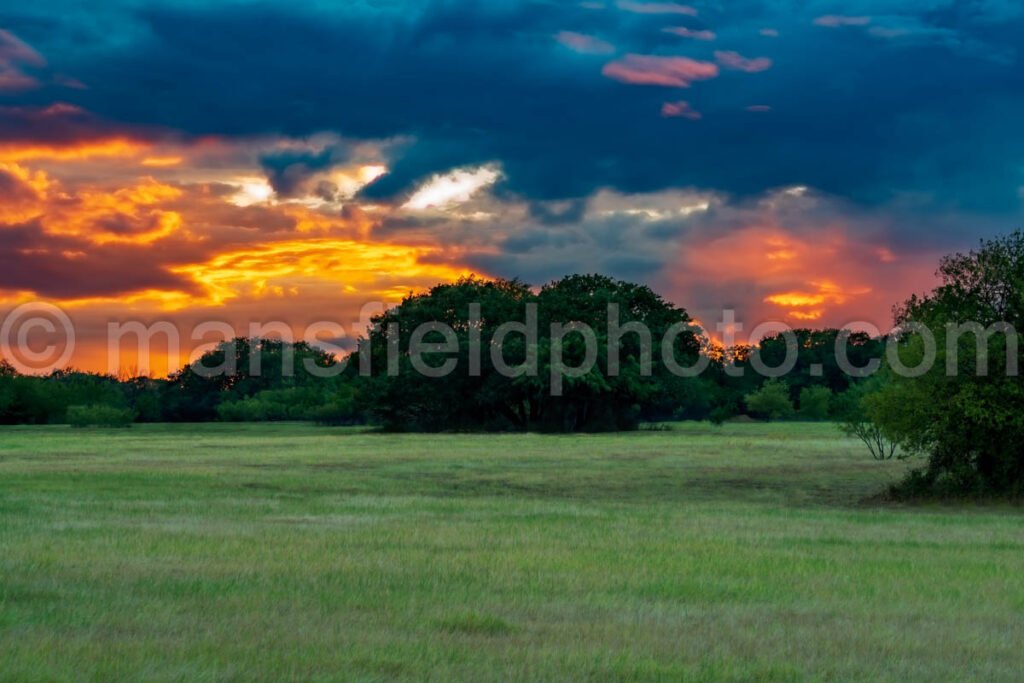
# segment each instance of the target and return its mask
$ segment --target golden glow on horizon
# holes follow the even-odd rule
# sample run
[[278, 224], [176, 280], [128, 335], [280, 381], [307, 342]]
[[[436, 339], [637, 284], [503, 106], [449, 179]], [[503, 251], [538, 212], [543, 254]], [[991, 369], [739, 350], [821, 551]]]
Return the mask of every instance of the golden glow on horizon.
[[0, 145], [0, 161], [18, 162], [33, 160], [76, 161], [97, 157], [119, 157], [128, 158], [136, 156], [150, 147], [150, 144], [126, 138], [113, 138], [107, 140], [82, 142], [71, 145], [46, 145], [9, 143]]
[[[883, 251], [876, 245], [861, 243], [848, 237], [843, 230], [837, 228], [802, 234], [770, 224], [746, 227], [705, 242], [689, 245], [684, 258], [688, 267], [681, 272], [680, 285], [685, 288], [687, 282], [715, 282], [724, 287], [742, 287], [744, 291], [759, 293], [759, 298], [748, 304], [745, 315], [761, 320], [788, 320], [793, 323], [831, 323], [838, 312], [874, 299], [872, 288], [863, 285], [875, 266], [865, 260], [876, 263]], [[803, 190], [795, 188], [791, 192], [798, 194]]]
[[871, 293], [871, 288], [845, 288], [831, 281], [818, 281], [809, 283], [817, 290], [812, 292], [805, 292], [795, 291], [773, 294], [765, 297], [764, 302], [791, 309], [786, 312], [788, 316], [799, 321], [813, 321], [822, 318], [826, 310], [820, 307], [824, 304], [843, 305], [851, 298]]
[[147, 157], [141, 160], [142, 166], [160, 168], [178, 166], [184, 161], [183, 157], [179, 156], [166, 156], [162, 157]]
[[811, 294], [794, 292], [771, 295], [765, 298], [765, 302], [787, 307], [816, 306], [826, 302], [826, 296], [822, 294]]
[[[245, 140], [208, 139], [186, 143], [139, 142], [125, 135], [64, 145], [0, 144], [0, 170], [14, 179], [0, 210], [0, 231], [13, 227], [8, 254], [33, 266], [12, 280], [18, 290], [0, 292], [0, 305], [50, 298], [92, 326], [74, 363], [94, 369], [106, 368], [98, 333], [111, 320], [168, 321], [185, 329], [190, 322], [209, 318], [240, 326], [251, 320], [279, 320], [287, 324], [314, 319], [348, 320], [364, 302], [395, 304], [408, 294], [473, 273], [468, 255], [501, 255], [506, 238], [530, 221], [527, 203], [487, 197], [485, 189], [502, 178], [498, 164], [458, 168], [429, 178], [400, 206], [354, 199], [361, 188], [388, 172], [381, 147], [365, 149], [346, 164], [299, 171], [296, 196], [277, 196], [257, 160], [263, 152], [278, 149], [326, 149], [318, 142], [264, 138]], [[707, 298], [709, 282], [722, 289], [722, 300], [752, 307], [740, 311], [747, 321], [768, 319], [828, 325], [840, 312], [872, 301], [867, 281], [885, 290], [875, 271], [898, 259], [888, 248], [849, 236], [843, 227], [786, 227], [769, 202], [750, 211], [750, 225], [713, 234], [697, 229], [673, 242], [679, 254], [676, 271], [651, 274], [667, 297], [688, 308]], [[637, 226], [656, 221], [679, 221], [727, 203], [727, 199], [693, 190], [628, 195], [606, 188], [587, 200], [584, 220], [568, 225], [566, 234], [589, 230], [589, 218]], [[799, 187], [780, 192], [774, 203], [799, 200], [808, 190]], [[574, 215], [575, 202], [549, 203], [557, 214]], [[581, 258], [567, 257], [569, 270], [593, 255], [581, 249]], [[692, 311], [710, 320], [718, 319], [706, 308]], [[40, 273], [61, 285], [48, 289]], [[494, 261], [514, 270], [516, 260]], [[22, 291], [36, 285], [42, 293]]]
[[824, 311], [820, 309], [816, 309], [812, 310], [802, 311], [796, 310], [790, 311], [786, 314], [796, 320], [803, 321], [812, 321], [820, 319], [824, 315]]
[[438, 249], [386, 244], [373, 244], [351, 240], [323, 239], [278, 242], [218, 255], [206, 263], [176, 267], [171, 271], [188, 277], [205, 288], [204, 301], [211, 305], [220, 305], [242, 296], [271, 297], [299, 296], [304, 290], [329, 288], [337, 292], [358, 290], [367, 299], [393, 300], [397, 291], [405, 293], [439, 281], [453, 280], [473, 272], [465, 268], [422, 262], [421, 257], [438, 253]]

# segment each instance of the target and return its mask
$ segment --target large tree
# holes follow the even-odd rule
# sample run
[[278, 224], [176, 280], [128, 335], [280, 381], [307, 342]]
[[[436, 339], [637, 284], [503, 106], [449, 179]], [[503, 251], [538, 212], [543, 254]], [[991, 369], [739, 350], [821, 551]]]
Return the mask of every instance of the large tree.
[[928, 295], [911, 298], [895, 312], [900, 331], [899, 362], [885, 371], [889, 383], [867, 405], [871, 417], [881, 430], [908, 451], [927, 455], [927, 463], [903, 487], [904, 491], [925, 491], [952, 494], [1021, 494], [1024, 490], [1024, 384], [1016, 371], [1022, 359], [1015, 335], [1024, 320], [1024, 233], [1018, 232], [1005, 237], [983, 242], [978, 250], [944, 257], [937, 273], [942, 283]]
[[[552, 282], [536, 292], [522, 282], [468, 278], [405, 299], [400, 305], [376, 317], [359, 354], [368, 356], [371, 376], [362, 383], [372, 413], [389, 428], [421, 430], [492, 429], [569, 431], [622, 429], [635, 425], [643, 409], [656, 404], [674, 385], [663, 361], [662, 341], [675, 325], [686, 326], [691, 318], [646, 287], [597, 275], [574, 275]], [[680, 365], [692, 364], [699, 355], [699, 341], [693, 331], [677, 329], [669, 350]], [[615, 332], [615, 321], [622, 331], [618, 354], [608, 355], [608, 341]], [[432, 329], [414, 339], [416, 329], [442, 322], [451, 331]], [[627, 325], [640, 322], [650, 331], [650, 343]], [[422, 368], [442, 368], [447, 363], [455, 365], [453, 370], [438, 377]], [[434, 351], [415, 353], [415, 344], [438, 344]], [[499, 334], [501, 354], [492, 354], [492, 340]], [[587, 364], [588, 344], [593, 355], [593, 364]], [[582, 332], [573, 325], [584, 324], [589, 332]], [[525, 334], [523, 328], [533, 328], [536, 333]]]

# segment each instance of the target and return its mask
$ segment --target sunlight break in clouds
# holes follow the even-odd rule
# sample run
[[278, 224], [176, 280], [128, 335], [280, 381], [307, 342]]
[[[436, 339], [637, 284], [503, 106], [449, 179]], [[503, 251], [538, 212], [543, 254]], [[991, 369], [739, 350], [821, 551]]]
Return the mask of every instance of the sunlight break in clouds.
[[238, 206], [245, 207], [270, 201], [274, 195], [274, 190], [264, 178], [257, 177], [243, 178], [238, 180], [238, 192], [231, 198], [231, 202]]
[[493, 166], [483, 166], [473, 169], [457, 169], [445, 174], [435, 175], [415, 192], [401, 208], [416, 210], [433, 209], [446, 209], [469, 201], [479, 190], [496, 182], [502, 174]]
[[[0, 47], [0, 302], [46, 298], [98, 324], [116, 315], [171, 316], [176, 321], [213, 312], [234, 322], [274, 315], [289, 321], [344, 313], [366, 298], [397, 296], [472, 272], [539, 283], [573, 272], [597, 272], [645, 284], [710, 321], [726, 305], [754, 319], [777, 317], [823, 326], [864, 318], [885, 325], [893, 304], [930, 286], [939, 254], [969, 248], [981, 237], [1020, 227], [1023, 146], [1014, 126], [1024, 116], [1019, 81], [1024, 16], [1014, 0], [977, 0], [977, 12], [932, 12], [926, 3], [910, 3], [897, 14], [876, 11], [881, 3], [805, 7], [770, 2], [744, 13], [727, 3], [690, 4], [687, 0], [595, 0], [531, 5], [529, 12], [492, 2], [454, 9], [449, 3], [423, 3], [410, 12], [399, 3], [344, 3], [295, 11], [277, 0], [255, 3], [239, 14], [205, 3], [152, 0], [153, 12], [134, 12], [123, 2], [97, 4], [86, 27], [81, 12], [55, 11], [37, 3], [4, 18]], [[982, 83], [966, 107], [950, 101], [949, 83]], [[870, 38], [904, 36], [897, 44]]]
[[862, 296], [870, 293], [872, 288], [863, 286], [851, 288], [826, 280], [808, 282], [808, 291], [791, 291], [773, 294], [766, 297], [765, 302], [787, 309], [786, 316], [799, 321], [807, 321], [818, 320], [824, 315], [825, 311], [822, 306], [827, 304], [834, 305], [843, 305], [852, 298]]

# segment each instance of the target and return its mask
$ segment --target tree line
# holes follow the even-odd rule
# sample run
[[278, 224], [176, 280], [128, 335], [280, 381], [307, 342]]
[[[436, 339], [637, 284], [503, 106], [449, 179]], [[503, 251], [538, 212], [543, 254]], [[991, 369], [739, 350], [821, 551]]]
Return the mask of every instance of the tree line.
[[[342, 360], [304, 342], [239, 338], [220, 344], [197, 361], [166, 378], [123, 377], [66, 369], [43, 376], [20, 375], [7, 363], [0, 360], [0, 424], [15, 424], [173, 422], [306, 420], [327, 424], [373, 424], [392, 431], [478, 430], [571, 432], [628, 430], [645, 422], [677, 419], [722, 421], [745, 415], [762, 419], [835, 419], [844, 412], [842, 396], [854, 382], [836, 363], [835, 343], [845, 343], [852, 364], [862, 366], [884, 355], [884, 340], [838, 330], [795, 329], [796, 362], [783, 380], [767, 381], [749, 366], [756, 360], [776, 367], [787, 354], [787, 341], [781, 333], [764, 339], [755, 347], [717, 348], [695, 329], [676, 335], [671, 348], [672, 361], [689, 368], [703, 362], [703, 371], [692, 377], [670, 373], [658, 348], [645, 372], [643, 338], [628, 325], [641, 321], [657, 343], [673, 325], [692, 322], [685, 310], [671, 305], [648, 287], [596, 275], [573, 275], [534, 290], [519, 281], [466, 278], [410, 297], [374, 319], [358, 350]], [[587, 372], [561, 378], [559, 396], [552, 391], [552, 366], [556, 360], [568, 368], [578, 368], [587, 349], [579, 335], [567, 333], [556, 351], [548, 329], [561, 321], [584, 323], [592, 330], [600, 353]], [[417, 327], [441, 322], [453, 331], [457, 352], [423, 352], [418, 369], [410, 350]], [[530, 304], [536, 305], [536, 340], [517, 330], [504, 336], [499, 359], [488, 351], [497, 331], [510, 323], [522, 326]], [[618, 306], [621, 332], [615, 357], [605, 353], [609, 335], [608, 305]], [[460, 369], [440, 378], [421, 371], [454, 361]], [[474, 335], [480, 348], [477, 371], [469, 373]], [[433, 331], [422, 336], [422, 345], [440, 344], [445, 336]], [[475, 320], [469, 314], [474, 303], [481, 311]], [[534, 372], [524, 371], [531, 358]]]
[[[1019, 232], [943, 259], [938, 270], [940, 285], [926, 296], [913, 296], [896, 309], [896, 333], [888, 338], [835, 329], [800, 329], [763, 338], [756, 345], [721, 348], [691, 326], [690, 315], [645, 286], [598, 275], [571, 275], [536, 289], [516, 280], [467, 278], [413, 295], [373, 319], [356, 352], [341, 360], [310, 344], [241, 338], [226, 342], [168, 378], [119, 378], [68, 369], [42, 377], [20, 375], [0, 360], [0, 423], [125, 426], [135, 422], [175, 422], [304, 420], [327, 424], [369, 424], [396, 431], [604, 431], [634, 429], [645, 422], [672, 420], [789, 419], [840, 421], [848, 433], [861, 439], [877, 459], [926, 455], [926, 461], [899, 490], [959, 493], [1021, 493], [1024, 479], [1024, 383], [1011, 371], [1021, 355], [1006, 325], [1019, 327], [1024, 303], [1024, 234]], [[768, 378], [753, 368], [779, 368], [788, 357], [793, 364], [782, 377]], [[950, 325], [978, 326], [949, 344]], [[931, 358], [927, 371], [910, 376], [892, 366], [922, 367]], [[604, 351], [612, 340], [617, 353], [591, 355], [588, 343]], [[583, 324], [589, 332], [565, 331], [565, 323]], [[434, 371], [453, 363], [460, 370], [440, 376]], [[879, 369], [863, 378], [848, 367]], [[699, 367], [701, 373], [679, 373], [674, 369]], [[489, 352], [500, 337], [500, 353]], [[895, 360], [885, 349], [895, 344]], [[635, 329], [641, 323], [650, 340]]]

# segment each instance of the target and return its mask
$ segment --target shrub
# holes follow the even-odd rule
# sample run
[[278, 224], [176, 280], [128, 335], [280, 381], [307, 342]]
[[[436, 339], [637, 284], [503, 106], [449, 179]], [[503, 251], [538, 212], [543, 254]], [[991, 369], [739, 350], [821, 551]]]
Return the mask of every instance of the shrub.
[[321, 425], [350, 425], [360, 422], [360, 416], [353, 402], [349, 400], [337, 399], [323, 405], [308, 409], [305, 413], [304, 419], [312, 420]]
[[221, 420], [231, 422], [255, 422], [268, 420], [267, 406], [256, 397], [235, 401], [227, 401], [217, 406], [216, 411]]
[[718, 406], [711, 410], [708, 418], [711, 423], [715, 425], [721, 425], [731, 418], [735, 416], [735, 412], [726, 406]]
[[828, 419], [832, 395], [831, 390], [826, 387], [806, 387], [800, 391], [799, 402], [799, 414], [802, 419], [813, 421], [820, 421]]
[[[847, 436], [857, 438], [863, 442], [875, 460], [889, 460], [897, 456], [899, 449], [897, 444], [880, 425], [873, 416], [885, 408], [879, 402], [884, 384], [884, 380], [880, 375], [852, 386], [836, 403], [837, 415], [840, 421], [840, 430]], [[900, 457], [907, 457], [904, 452]]]
[[84, 405], [69, 406], [66, 415], [67, 423], [74, 427], [101, 427], [126, 428], [130, 426], [134, 419], [134, 413], [129, 409], [100, 404]]
[[773, 379], [765, 382], [760, 389], [747, 395], [745, 401], [748, 409], [751, 413], [769, 420], [785, 419], [790, 418], [794, 415], [795, 411], [789, 395], [789, 387], [784, 381]]

